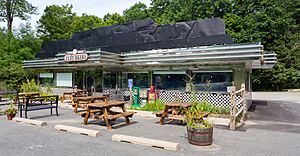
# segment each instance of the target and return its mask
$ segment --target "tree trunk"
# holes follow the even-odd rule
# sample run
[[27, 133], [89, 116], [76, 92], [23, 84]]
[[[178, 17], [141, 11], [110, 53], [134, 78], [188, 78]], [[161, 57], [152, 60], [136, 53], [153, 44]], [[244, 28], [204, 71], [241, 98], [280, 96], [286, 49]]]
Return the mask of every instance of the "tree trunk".
[[11, 0], [7, 0], [6, 3], [6, 13], [7, 27], [9, 33], [13, 32], [12, 31], [13, 16], [12, 13], [12, 4]]
[[12, 32], [12, 27], [13, 19], [12, 18], [8, 18], [7, 20], [7, 24], [8, 32]]

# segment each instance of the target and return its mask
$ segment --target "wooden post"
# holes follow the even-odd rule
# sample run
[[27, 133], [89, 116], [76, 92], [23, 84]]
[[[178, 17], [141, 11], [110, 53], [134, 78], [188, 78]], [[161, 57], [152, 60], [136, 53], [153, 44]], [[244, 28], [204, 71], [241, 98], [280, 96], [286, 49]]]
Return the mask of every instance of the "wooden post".
[[246, 95], [245, 83], [244, 85], [243, 83], [241, 86], [242, 91], [241, 94], [243, 100], [242, 103], [243, 107], [242, 110], [243, 108], [242, 116], [240, 120], [240, 124], [241, 122], [243, 125], [244, 121], [244, 118], [246, 114], [247, 110]]
[[133, 100], [132, 91], [132, 87], [130, 87], [130, 106], [134, 105], [133, 104]]
[[231, 105], [230, 106], [230, 124], [229, 126], [230, 130], [235, 130], [236, 122], [235, 123], [236, 116], [235, 118], [236, 110], [236, 103], [235, 99], [236, 95], [236, 89], [234, 86], [230, 94]]

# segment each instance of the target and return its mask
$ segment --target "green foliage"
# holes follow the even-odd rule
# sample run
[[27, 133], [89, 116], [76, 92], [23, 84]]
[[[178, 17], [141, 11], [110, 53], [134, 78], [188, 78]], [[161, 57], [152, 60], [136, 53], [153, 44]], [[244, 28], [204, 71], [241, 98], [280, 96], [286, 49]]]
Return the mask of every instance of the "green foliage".
[[11, 89], [18, 90], [20, 84], [28, 78], [32, 78], [34, 74], [32, 70], [24, 70], [22, 67], [22, 61], [24, 60], [33, 59], [36, 52], [40, 49], [41, 41], [36, 36], [30, 25], [26, 24], [27, 25], [22, 25], [13, 33], [15, 34], [8, 33], [4, 30], [0, 30], [0, 81], [6, 89]]
[[200, 122], [201, 121], [197, 122], [193, 121], [187, 122], [187, 126], [191, 128], [210, 128], [214, 126], [213, 123], [206, 120], [203, 120]]
[[40, 85], [36, 83], [34, 79], [30, 80], [27, 79], [25, 83], [24, 81], [21, 86], [20, 91], [24, 93], [29, 92], [41, 92], [41, 87]]
[[43, 14], [39, 20], [38, 23], [38, 31], [41, 35], [41, 36], [44, 41], [50, 41], [62, 39], [68, 39], [71, 37], [72, 33], [72, 24], [73, 20], [76, 15], [76, 14], [72, 12], [73, 5], [65, 5], [60, 6], [56, 5], [51, 5], [46, 7]]
[[190, 109], [193, 109], [195, 111], [211, 113], [220, 114], [228, 114], [230, 112], [230, 108], [228, 107], [223, 107], [215, 106], [209, 102], [207, 101], [203, 101], [199, 102], [194, 102], [192, 108]]
[[112, 25], [121, 24], [125, 22], [124, 16], [119, 15], [121, 14], [116, 13], [110, 14], [109, 13], [105, 15], [103, 19], [106, 25], [109, 25], [107, 26]]
[[126, 9], [123, 13], [126, 23], [127, 22], [138, 20], [141, 20], [149, 18], [149, 13], [147, 7], [144, 3], [138, 2], [128, 9]]
[[164, 109], [164, 102], [160, 101], [162, 100], [156, 99], [158, 100], [154, 101], [148, 103], [147, 102], [145, 106], [141, 107], [141, 110], [148, 111], [150, 111], [155, 112], [160, 111]]
[[18, 110], [14, 104], [12, 102], [4, 111], [3, 113], [6, 115], [12, 115], [17, 113], [18, 111]]
[[184, 110], [184, 118], [186, 122], [188, 127], [195, 128], [208, 128], [213, 127], [213, 125], [212, 123], [207, 121], [208, 120], [203, 120], [203, 117], [207, 114], [204, 112], [208, 111], [206, 112], [212, 111], [212, 107], [210, 103], [209, 105], [208, 103], [204, 101], [200, 103], [193, 103], [188, 109]]
[[72, 32], [77, 32], [85, 30], [87, 30], [104, 26], [106, 25], [102, 19], [94, 15], [81, 14], [83, 15], [81, 16], [74, 16], [73, 19], [71, 26], [71, 30], [68, 30]]
[[63, 6], [53, 5], [47, 6], [38, 22], [38, 31], [41, 37], [45, 41], [53, 41], [65, 39], [70, 39], [73, 33], [82, 31], [96, 28], [104, 26], [125, 23], [125, 18], [117, 13], [110, 14], [106, 14], [103, 20], [95, 15], [91, 15], [83, 14], [80, 16], [76, 15], [76, 13], [72, 11], [73, 7], [74, 6], [66, 4], [68, 5], [61, 5]]

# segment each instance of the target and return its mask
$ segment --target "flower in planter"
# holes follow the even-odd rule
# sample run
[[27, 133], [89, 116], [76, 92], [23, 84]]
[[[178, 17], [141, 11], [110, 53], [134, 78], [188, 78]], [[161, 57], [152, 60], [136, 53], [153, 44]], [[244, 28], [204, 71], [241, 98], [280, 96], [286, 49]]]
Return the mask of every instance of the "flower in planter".
[[213, 132], [213, 123], [203, 119], [203, 117], [208, 115], [211, 112], [204, 112], [204, 110], [207, 111], [200, 103], [193, 103], [193, 105], [187, 109], [186, 109], [184, 114], [184, 118], [187, 124], [187, 130], [188, 138], [188, 142], [194, 145], [203, 146], [207, 146], [212, 144]]
[[14, 107], [16, 106], [12, 103], [5, 109], [4, 114], [9, 115], [13, 115], [17, 114], [18, 110], [18, 109]]

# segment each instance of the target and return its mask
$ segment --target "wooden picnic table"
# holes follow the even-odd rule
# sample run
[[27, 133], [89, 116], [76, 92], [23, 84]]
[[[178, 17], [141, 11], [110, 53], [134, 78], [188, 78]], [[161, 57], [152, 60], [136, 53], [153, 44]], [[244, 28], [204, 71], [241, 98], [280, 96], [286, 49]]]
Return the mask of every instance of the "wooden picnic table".
[[160, 124], [163, 125], [164, 123], [165, 118], [171, 119], [169, 120], [171, 121], [175, 120], [179, 120], [183, 121], [184, 119], [184, 117], [182, 113], [182, 109], [184, 108], [186, 109], [192, 105], [191, 103], [185, 102], [168, 102], [170, 103], [165, 103], [165, 107], [163, 111], [159, 113], [155, 114], [158, 116], [160, 113], [161, 115]]
[[75, 90], [77, 91], [72, 91], [64, 92], [62, 96], [61, 97], [61, 102], [64, 102], [65, 99], [68, 98], [71, 100], [72, 100], [72, 95], [83, 95], [87, 94], [87, 90]]
[[[84, 124], [86, 125], [88, 122], [88, 118], [89, 118], [92, 111], [94, 110], [94, 112], [98, 111], [102, 113], [102, 115], [100, 118], [100, 119], [102, 118], [105, 122], [107, 126], [108, 129], [111, 129], [112, 127], [110, 123], [110, 121], [113, 121], [117, 119], [117, 118], [124, 117], [126, 121], [127, 124], [131, 124], [130, 123], [129, 117], [131, 117], [137, 112], [127, 112], [125, 106], [126, 102], [118, 101], [107, 101], [103, 102], [99, 102], [87, 104], [87, 108], [86, 113], [84, 119]], [[114, 107], [118, 107], [122, 109], [122, 112], [117, 112], [110, 110], [110, 109]]]
[[[74, 100], [75, 105], [74, 108], [74, 112], [76, 113], [80, 105], [81, 104], [87, 104], [97, 102], [99, 102], [99, 100], [104, 101], [106, 100], [106, 96], [75, 96], [77, 97], [73, 97], [72, 104]], [[84, 106], [86, 105], [82, 105]], [[84, 108], [86, 107], [82, 107]]]

